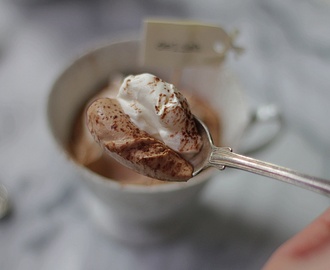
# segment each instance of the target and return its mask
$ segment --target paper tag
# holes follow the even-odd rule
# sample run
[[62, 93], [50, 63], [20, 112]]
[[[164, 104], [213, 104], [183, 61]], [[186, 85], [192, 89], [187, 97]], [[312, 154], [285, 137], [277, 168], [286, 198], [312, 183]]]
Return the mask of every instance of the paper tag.
[[233, 45], [233, 40], [236, 36], [231, 36], [224, 31], [222, 27], [191, 22], [177, 21], [146, 20], [144, 23], [144, 38], [142, 46], [142, 61], [144, 65], [163, 66], [179, 68], [186, 66], [191, 66], [213, 64], [218, 64], [222, 62], [230, 49], [234, 49], [237, 53], [243, 50]]

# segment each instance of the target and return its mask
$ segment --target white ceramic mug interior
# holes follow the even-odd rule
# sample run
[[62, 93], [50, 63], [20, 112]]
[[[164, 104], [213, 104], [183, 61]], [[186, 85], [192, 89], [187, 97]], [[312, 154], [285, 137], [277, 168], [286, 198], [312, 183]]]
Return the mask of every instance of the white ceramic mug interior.
[[[139, 40], [110, 43], [92, 50], [80, 57], [67, 67], [55, 82], [49, 95], [48, 106], [48, 119], [50, 130], [60, 150], [69, 158], [68, 163], [74, 167], [80, 175], [89, 192], [86, 202], [92, 217], [107, 233], [127, 242], [134, 243], [142, 243], [159, 240], [175, 232], [185, 224], [189, 216], [194, 210], [194, 203], [198, 201], [198, 194], [214, 173], [210, 171], [203, 173], [184, 183], [172, 183], [161, 185], [148, 186], [132, 185], [123, 185], [113, 180], [103, 177], [76, 163], [71, 157], [67, 148], [72, 131], [72, 127], [78, 112], [93, 94], [107, 83], [112, 74], [122, 73], [127, 74], [135, 74], [145, 72], [153, 73], [168, 81], [172, 71], [164, 68], [147, 68], [139, 65]], [[213, 107], [217, 109], [221, 117], [223, 130], [222, 139], [222, 144], [226, 146], [236, 146], [248, 122], [248, 109], [236, 80], [223, 69], [210, 68], [194, 68], [186, 69], [182, 74], [182, 81], [184, 85], [189, 86], [203, 94]]]

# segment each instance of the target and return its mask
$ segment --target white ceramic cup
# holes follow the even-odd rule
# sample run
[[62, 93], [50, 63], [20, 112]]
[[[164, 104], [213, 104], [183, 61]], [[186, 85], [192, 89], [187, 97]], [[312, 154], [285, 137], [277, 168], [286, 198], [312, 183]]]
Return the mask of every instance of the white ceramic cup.
[[[68, 66], [55, 82], [49, 96], [48, 107], [48, 118], [50, 130], [61, 152], [69, 157], [68, 162], [79, 173], [89, 192], [86, 202], [92, 217], [108, 234], [130, 243], [146, 243], [163, 239], [183, 228], [187, 222], [201, 191], [207, 182], [214, 176], [215, 170], [209, 170], [204, 172], [185, 183], [170, 183], [162, 185], [147, 186], [133, 185], [123, 185], [113, 180], [105, 178], [76, 163], [70, 156], [67, 147], [75, 118], [78, 112], [96, 90], [105, 85], [111, 75], [118, 72], [135, 74], [144, 72], [148, 72], [156, 74], [165, 80], [169, 79], [172, 70], [151, 68], [139, 66], [139, 41], [135, 40], [111, 43], [90, 51]], [[249, 122], [249, 112], [248, 107], [236, 81], [230, 74], [222, 69], [211, 67], [186, 69], [182, 74], [182, 80], [183, 84], [201, 93], [215, 109], [217, 109], [222, 120], [222, 145], [234, 147], [237, 145]], [[221, 174], [216, 174], [216, 178], [222, 178]]]

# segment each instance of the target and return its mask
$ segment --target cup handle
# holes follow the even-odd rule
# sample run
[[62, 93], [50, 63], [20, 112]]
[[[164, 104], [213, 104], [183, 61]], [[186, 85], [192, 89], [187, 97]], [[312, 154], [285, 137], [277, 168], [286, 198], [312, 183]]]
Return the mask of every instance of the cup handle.
[[252, 154], [261, 150], [268, 146], [275, 141], [281, 133], [284, 124], [282, 116], [277, 104], [269, 104], [261, 105], [251, 111], [250, 114], [249, 121], [244, 132], [238, 149], [240, 153], [245, 154]]

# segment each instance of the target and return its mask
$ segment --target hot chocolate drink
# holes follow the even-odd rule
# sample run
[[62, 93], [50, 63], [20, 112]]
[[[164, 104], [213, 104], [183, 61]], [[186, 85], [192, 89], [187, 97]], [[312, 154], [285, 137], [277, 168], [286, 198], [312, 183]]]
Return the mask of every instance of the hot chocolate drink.
[[[173, 181], [184, 181], [190, 178], [193, 169], [189, 163], [174, 151], [176, 151], [184, 157], [198, 152], [200, 147], [200, 140], [192, 120], [191, 112], [208, 125], [216, 142], [219, 145], [221, 131], [220, 118], [217, 112], [207, 104], [205, 100], [195, 94], [183, 91], [187, 100], [175, 89], [169, 89], [174, 86], [166, 83], [157, 77], [150, 74], [144, 74], [126, 78], [121, 88], [122, 78], [112, 80], [110, 85], [93, 97], [78, 117], [73, 130], [70, 150], [76, 161], [101, 175], [123, 183], [147, 185], [165, 183], [156, 179], [139, 174], [120, 164], [108, 155], [111, 154], [121, 161], [129, 157], [129, 161], [125, 165], [133, 163], [138, 171], [144, 169], [143, 174], [161, 179]], [[144, 85], [149, 92], [144, 94], [137, 105], [138, 97], [133, 97], [134, 104], [128, 103], [124, 95], [128, 93], [135, 93], [134, 89], [135, 85], [143, 91]], [[136, 147], [138, 142], [143, 144], [147, 159], [140, 160], [141, 150]], [[102, 141], [106, 148], [108, 154], [95, 142], [92, 136], [86, 127], [87, 123], [97, 142]], [[142, 118], [143, 110], [156, 110], [157, 119], [151, 119], [148, 111]], [[126, 113], [131, 113], [133, 120], [147, 132], [141, 131], [130, 121]], [[154, 97], [158, 98], [157, 102], [158, 106], [152, 106], [148, 109], [148, 102]], [[87, 114], [90, 118], [86, 119], [86, 107], [90, 107]], [[162, 137], [165, 144], [158, 140], [157, 136]], [[108, 130], [112, 130], [113, 135], [109, 136]], [[128, 87], [130, 83], [134, 85], [133, 89]], [[172, 104], [180, 104], [179, 109]], [[122, 109], [123, 105], [127, 109], [124, 113]], [[130, 132], [125, 131], [124, 127], [128, 128]], [[119, 100], [112, 99], [116, 96]], [[132, 130], [137, 130], [133, 135]], [[118, 95], [118, 89], [122, 90]], [[176, 122], [174, 118], [181, 120]], [[191, 113], [189, 109], [188, 104], [190, 105]], [[123, 124], [121, 128], [117, 126]], [[169, 167], [173, 169], [168, 171]], [[92, 106], [88, 106], [93, 102]]]

